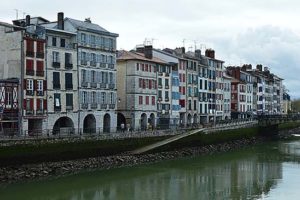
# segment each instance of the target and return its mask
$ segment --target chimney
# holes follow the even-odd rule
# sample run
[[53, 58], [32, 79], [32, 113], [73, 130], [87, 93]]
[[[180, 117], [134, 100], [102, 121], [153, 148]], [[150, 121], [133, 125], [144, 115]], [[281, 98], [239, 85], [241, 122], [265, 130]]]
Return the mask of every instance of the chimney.
[[64, 30], [64, 13], [63, 12], [59, 12], [57, 15], [57, 17], [58, 29], [63, 30]]
[[202, 50], [199, 49], [195, 50], [195, 57], [201, 59], [201, 51]]
[[90, 18], [85, 18], [85, 22], [90, 23], [91, 23], [91, 18], [89, 17]]
[[185, 54], [185, 47], [181, 47], [179, 48], [175, 48], [175, 52], [179, 54]]
[[153, 54], [152, 49], [153, 49], [152, 45], [147, 45], [149, 46], [145, 46], [144, 50], [144, 54], [146, 58], [151, 59], [153, 58]]
[[30, 16], [31, 15], [26, 15], [26, 26], [30, 26], [30, 18], [31, 20]]
[[260, 71], [261, 73], [262, 69], [262, 65], [260, 64], [259, 63], [256, 67], [256, 69]]
[[212, 49], [206, 49], [205, 54], [206, 57], [211, 57], [209, 58], [215, 59], [215, 51]]

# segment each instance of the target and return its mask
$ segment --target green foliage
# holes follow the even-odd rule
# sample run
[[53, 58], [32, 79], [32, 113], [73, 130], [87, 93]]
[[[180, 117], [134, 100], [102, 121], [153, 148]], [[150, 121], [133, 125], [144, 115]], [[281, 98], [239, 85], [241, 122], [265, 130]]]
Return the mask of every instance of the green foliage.
[[278, 125], [278, 129], [281, 130], [286, 130], [295, 128], [300, 127], [300, 121], [296, 121], [292, 122], [288, 122], [284, 123]]

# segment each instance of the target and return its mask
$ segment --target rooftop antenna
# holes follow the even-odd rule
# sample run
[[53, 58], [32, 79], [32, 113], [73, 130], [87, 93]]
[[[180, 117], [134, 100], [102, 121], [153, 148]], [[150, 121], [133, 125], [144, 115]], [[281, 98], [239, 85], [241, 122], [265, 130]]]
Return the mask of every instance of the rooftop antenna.
[[23, 19], [24, 19], [26, 14], [28, 13], [24, 12], [23, 13]]
[[181, 47], [185, 47], [185, 43], [186, 39], [184, 39], [182, 40], [183, 46]]
[[18, 9], [14, 9], [16, 12], [16, 19], [18, 19], [18, 14], [19, 10]]
[[196, 40], [194, 40], [194, 49], [196, 50], [197, 49], [197, 45], [198, 41]]
[[188, 49], [188, 51], [191, 51], [192, 53], [193, 47], [191, 45]]

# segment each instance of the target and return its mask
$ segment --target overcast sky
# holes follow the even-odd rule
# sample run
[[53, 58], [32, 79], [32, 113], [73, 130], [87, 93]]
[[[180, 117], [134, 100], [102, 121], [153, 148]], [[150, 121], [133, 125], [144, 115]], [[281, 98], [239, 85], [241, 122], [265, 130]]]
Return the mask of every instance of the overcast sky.
[[119, 34], [118, 43], [118, 49], [130, 50], [137, 44], [142, 44], [146, 38], [153, 42], [154, 48], [173, 48], [185, 45], [186, 49], [205, 48], [215, 48], [217, 58], [225, 61], [225, 65], [239, 65], [245, 63], [250, 63], [254, 66], [258, 63], [269, 67], [271, 71], [284, 79], [284, 83], [289, 90], [292, 98], [300, 98], [300, 68], [298, 64], [300, 60], [300, 28], [299, 24], [300, 14], [300, 1], [294, 0], [181, 0], [113, 0], [108, 1], [94, 0], [77, 1], [65, 0], [38, 1], [34, 0], [11, 0], [1, 1], [0, 12], [0, 21], [10, 22], [17, 17], [15, 9], [19, 9], [19, 18], [23, 17], [24, 13], [34, 16], [42, 16], [51, 21], [55, 21], [57, 12], [63, 11], [67, 17], [83, 20], [89, 16], [94, 24], [96, 23], [108, 30]]

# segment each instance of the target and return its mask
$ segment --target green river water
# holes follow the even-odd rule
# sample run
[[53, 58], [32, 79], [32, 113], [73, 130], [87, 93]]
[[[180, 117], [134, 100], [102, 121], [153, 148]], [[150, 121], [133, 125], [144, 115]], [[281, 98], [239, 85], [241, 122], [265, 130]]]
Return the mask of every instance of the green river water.
[[56, 179], [14, 184], [0, 188], [0, 200], [15, 200], [19, 199], [26, 200], [83, 200], [87, 199], [132, 200], [174, 200], [215, 199], [274, 199], [295, 200], [300, 199], [300, 139], [299, 141], [277, 142], [271, 142], [231, 152], [171, 161], [167, 161], [158, 163], [103, 171], [89, 172], [84, 172], [80, 174]]

